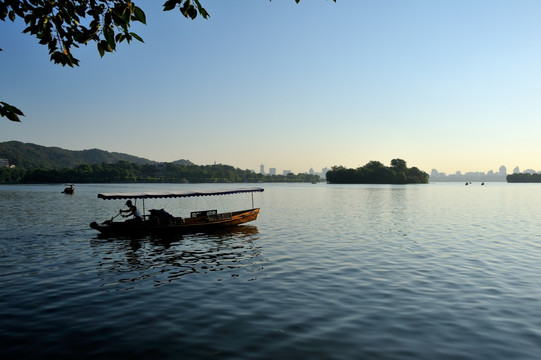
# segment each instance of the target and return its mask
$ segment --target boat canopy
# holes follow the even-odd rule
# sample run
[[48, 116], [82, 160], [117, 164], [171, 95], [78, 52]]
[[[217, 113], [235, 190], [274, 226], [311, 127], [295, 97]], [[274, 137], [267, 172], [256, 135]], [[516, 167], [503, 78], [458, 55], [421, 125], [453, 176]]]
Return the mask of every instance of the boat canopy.
[[192, 190], [169, 192], [159, 192], [137, 193], [99, 193], [97, 197], [106, 200], [133, 199], [143, 199], [166, 198], [174, 198], [191, 197], [204, 196], [225, 195], [243, 193], [263, 192], [265, 189], [258, 187], [251, 187], [247, 188], [242, 188], [223, 190], [210, 190], [190, 191]]

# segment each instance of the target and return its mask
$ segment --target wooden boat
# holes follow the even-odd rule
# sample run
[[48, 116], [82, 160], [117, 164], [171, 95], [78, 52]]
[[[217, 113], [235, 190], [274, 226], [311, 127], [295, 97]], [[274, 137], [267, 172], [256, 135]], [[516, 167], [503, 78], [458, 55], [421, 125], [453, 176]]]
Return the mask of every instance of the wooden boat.
[[64, 190], [63, 189], [62, 193], [69, 194], [74, 194], [74, 185], [72, 184], [66, 184], [66, 186]]
[[[263, 192], [264, 189], [257, 187], [226, 190], [212, 191], [196, 191], [137, 193], [110, 193], [98, 194], [98, 198], [109, 200], [143, 199], [142, 222], [132, 219], [124, 221], [113, 221], [120, 213], [108, 220], [101, 223], [93, 222], [89, 226], [105, 235], [130, 235], [148, 233], [181, 233], [185, 232], [211, 230], [235, 226], [256, 220], [260, 210], [254, 207], [253, 192]], [[149, 214], [145, 214], [144, 199], [171, 198], [179, 198], [203, 196], [212, 196], [236, 194], [251, 193], [252, 197], [252, 209], [219, 213], [215, 210], [192, 211], [189, 218], [177, 217], [171, 215], [162, 209], [149, 209]]]

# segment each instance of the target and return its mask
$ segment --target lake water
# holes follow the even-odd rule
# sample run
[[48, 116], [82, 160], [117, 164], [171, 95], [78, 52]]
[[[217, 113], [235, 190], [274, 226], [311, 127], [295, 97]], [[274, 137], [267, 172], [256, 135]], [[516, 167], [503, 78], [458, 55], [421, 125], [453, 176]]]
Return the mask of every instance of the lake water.
[[[218, 189], [238, 187], [234, 184], [77, 185], [75, 195], [60, 194], [64, 186], [0, 186], [0, 331], [0, 356], [11, 359], [75, 358], [190, 359], [541, 359], [541, 226], [539, 220], [541, 184], [471, 183], [435, 183], [426, 185], [402, 186], [303, 184], [260, 184], [266, 191], [254, 195], [255, 205], [261, 207], [261, 215], [252, 225], [221, 233], [123, 239], [102, 239], [87, 224], [113, 217], [124, 204], [120, 201], [105, 201], [95, 197], [100, 192], [176, 190], [197, 188]], [[145, 204], [146, 208], [163, 208], [183, 217], [191, 210], [251, 206], [251, 195], [239, 195]]]

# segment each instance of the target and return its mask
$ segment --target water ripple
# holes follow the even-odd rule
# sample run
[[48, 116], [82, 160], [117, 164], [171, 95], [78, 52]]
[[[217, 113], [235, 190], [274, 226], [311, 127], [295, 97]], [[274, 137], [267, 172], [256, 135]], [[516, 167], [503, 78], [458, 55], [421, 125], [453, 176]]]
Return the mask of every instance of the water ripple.
[[[499, 184], [476, 188], [450, 184], [422, 186], [307, 186], [269, 184], [260, 200], [263, 211], [254, 226], [239, 227], [238, 231], [165, 237], [101, 238], [85, 225], [103, 215], [103, 203], [97, 203], [94, 195], [106, 185], [83, 187], [72, 197], [59, 197], [53, 186], [0, 188], [0, 201], [12, 212], [0, 214], [0, 282], [1, 354], [5, 358], [148, 358], [367, 359], [537, 359], [541, 351], [541, 287], [537, 286], [541, 271], [541, 232], [532, 212], [541, 200], [541, 194], [536, 187]], [[53, 209], [39, 217], [33, 204], [49, 205]]]

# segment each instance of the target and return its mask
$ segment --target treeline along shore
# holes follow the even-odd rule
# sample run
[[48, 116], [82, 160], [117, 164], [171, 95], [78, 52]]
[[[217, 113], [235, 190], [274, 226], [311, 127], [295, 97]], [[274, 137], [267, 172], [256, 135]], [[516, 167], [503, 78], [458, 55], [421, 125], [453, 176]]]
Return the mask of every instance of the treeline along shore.
[[529, 173], [516, 173], [508, 175], [507, 174], [507, 179], [506, 177], [508, 183], [541, 183], [541, 174], [537, 173], [533, 174]]
[[126, 154], [95, 149], [75, 151], [16, 141], [0, 142], [0, 183], [17, 184], [56, 183], [204, 183], [281, 182], [317, 182], [321, 180], [318, 175], [310, 174], [264, 175], [222, 164], [208, 165], [196, 165], [190, 161], [181, 159], [173, 162], [162, 163]]
[[[119, 161], [115, 163], [83, 164], [72, 168], [52, 169], [43, 169], [39, 168], [27, 169], [16, 167], [0, 167], [0, 183], [9, 184], [81, 183], [226, 183], [289, 182], [318, 182], [322, 180], [319, 175], [302, 173], [297, 174], [291, 173], [284, 175], [267, 175], [222, 164], [212, 165], [182, 165], [170, 163], [150, 164], [139, 164], [126, 161]], [[326, 175], [327, 182], [331, 184], [413, 184], [428, 183], [428, 174], [415, 167], [408, 168], [405, 161], [398, 159], [394, 159], [389, 168], [377, 161], [371, 161], [364, 166], [356, 169], [348, 169], [341, 166], [335, 166]]]
[[[301, 173], [297, 174], [277, 175], [260, 174], [249, 170], [242, 170], [229, 165], [180, 165], [171, 163], [153, 164], [139, 164], [122, 161], [116, 163], [84, 164], [73, 168], [53, 169], [26, 169], [18, 167], [0, 167], [0, 183], [9, 184], [66, 183], [202, 183], [283, 182], [318, 182], [322, 181], [319, 175]], [[353, 169], [335, 165], [326, 175], [326, 181], [331, 184], [423, 184], [429, 182], [429, 175], [415, 167], [407, 168], [403, 160], [394, 159], [390, 168], [377, 161], [372, 161], [361, 167]], [[518, 173], [507, 175], [506, 179], [508, 183], [541, 183], [541, 174]]]
[[[210, 165], [196, 165], [186, 159], [167, 163], [162, 163], [126, 154], [110, 152], [97, 149], [75, 151], [14, 141], [0, 143], [0, 158], [5, 166], [0, 166], [0, 183], [9, 184], [72, 183], [232, 183], [283, 182], [318, 182], [322, 180], [319, 175], [302, 173], [297, 174], [275, 175], [256, 173], [250, 170], [242, 170], [229, 165], [220, 164]], [[389, 167], [378, 161], [371, 161], [359, 168], [349, 169], [342, 166], [335, 166], [325, 174], [327, 182], [333, 184], [407, 184], [428, 183], [429, 175], [415, 167], [407, 167], [406, 161], [397, 158], [392, 160]]]
[[319, 175], [306, 174], [268, 175], [258, 173], [248, 170], [242, 170], [232, 166], [219, 164], [215, 165], [179, 165], [171, 163], [153, 164], [142, 165], [125, 161], [119, 161], [115, 163], [83, 164], [73, 168], [53, 169], [27, 169], [15, 167], [0, 167], [0, 183], [17, 184], [56, 183], [229, 183], [237, 183], [248, 182], [252, 183], [263, 182], [316, 182], [320, 181]]

